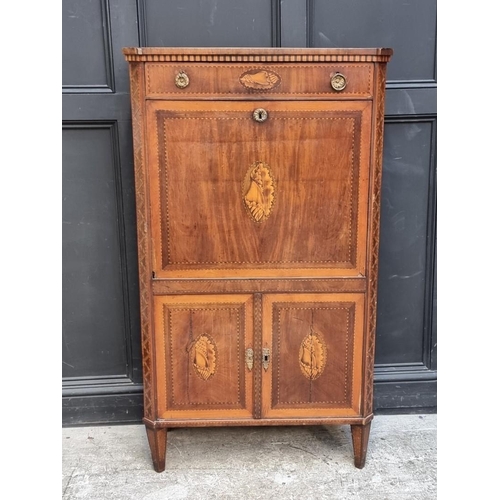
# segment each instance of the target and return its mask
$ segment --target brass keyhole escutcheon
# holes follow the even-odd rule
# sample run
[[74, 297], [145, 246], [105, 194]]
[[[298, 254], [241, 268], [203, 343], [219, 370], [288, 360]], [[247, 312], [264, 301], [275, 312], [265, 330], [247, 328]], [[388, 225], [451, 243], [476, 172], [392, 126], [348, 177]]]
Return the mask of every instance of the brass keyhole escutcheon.
[[175, 80], [175, 84], [177, 87], [182, 89], [187, 87], [189, 84], [189, 78], [187, 74], [183, 71], [181, 71], [176, 75]]
[[265, 371], [269, 368], [270, 360], [271, 359], [270, 350], [269, 348], [263, 348], [262, 351], [262, 365]]
[[337, 72], [331, 76], [331, 80], [330, 81], [332, 88], [336, 91], [341, 91], [346, 88], [347, 82], [346, 77], [342, 74], [338, 72]]
[[247, 348], [245, 352], [245, 360], [247, 368], [250, 372], [252, 370], [254, 361], [254, 353], [252, 348]]
[[258, 108], [254, 110], [253, 115], [253, 119], [258, 122], [263, 122], [268, 119], [268, 114], [266, 110], [262, 108]]

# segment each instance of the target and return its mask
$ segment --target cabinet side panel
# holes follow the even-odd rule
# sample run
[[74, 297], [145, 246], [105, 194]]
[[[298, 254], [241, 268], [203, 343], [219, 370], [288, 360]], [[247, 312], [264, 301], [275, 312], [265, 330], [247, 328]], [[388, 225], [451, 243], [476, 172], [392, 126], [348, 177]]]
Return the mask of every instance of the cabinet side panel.
[[367, 255], [367, 271], [368, 285], [366, 305], [365, 351], [363, 403], [362, 407], [363, 415], [370, 415], [373, 410], [373, 387], [377, 302], [378, 269], [379, 261], [381, 185], [382, 177], [385, 90], [386, 76], [386, 64], [376, 65], [375, 78], [376, 84], [375, 89], [372, 140], [372, 151], [370, 185], [369, 227]]
[[136, 205], [139, 277], [142, 350], [144, 395], [144, 416], [149, 419], [154, 419], [156, 412], [156, 401], [154, 395], [154, 382], [153, 375], [154, 369], [152, 321], [151, 317], [152, 313], [151, 300], [152, 296], [151, 283], [150, 248], [148, 203], [148, 187], [145, 156], [146, 152], [144, 145], [145, 138], [144, 123], [144, 65], [140, 63], [131, 63], [129, 67], [132, 115], [134, 158]]

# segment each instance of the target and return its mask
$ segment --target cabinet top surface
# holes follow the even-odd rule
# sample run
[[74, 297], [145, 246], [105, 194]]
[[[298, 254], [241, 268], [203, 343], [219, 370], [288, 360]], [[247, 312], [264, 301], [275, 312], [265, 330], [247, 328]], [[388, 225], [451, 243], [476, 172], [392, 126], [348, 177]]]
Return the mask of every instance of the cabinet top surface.
[[242, 61], [283, 62], [291, 61], [296, 62], [322, 61], [387, 62], [393, 53], [392, 48], [209, 48], [167, 47], [125, 47], [122, 51], [128, 61], [160, 61], [164, 60], [203, 61], [230, 61], [238, 62]]

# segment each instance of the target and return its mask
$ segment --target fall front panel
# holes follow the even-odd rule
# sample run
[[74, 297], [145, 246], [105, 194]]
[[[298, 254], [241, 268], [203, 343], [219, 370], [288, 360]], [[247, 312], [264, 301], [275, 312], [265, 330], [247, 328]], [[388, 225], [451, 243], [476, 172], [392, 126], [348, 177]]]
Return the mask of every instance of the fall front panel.
[[263, 376], [263, 416], [271, 418], [290, 417], [328, 417], [360, 415], [360, 393], [362, 369], [363, 319], [364, 296], [360, 294], [297, 294], [293, 295], [277, 294], [264, 296], [263, 307], [263, 349], [269, 349], [270, 363]]
[[252, 393], [253, 389], [251, 373], [245, 366], [245, 351], [253, 345], [252, 297], [248, 295], [227, 296], [223, 295], [209, 296], [155, 296], [155, 333], [157, 364], [157, 387], [159, 411], [159, 418], [190, 418], [251, 417]]
[[371, 102], [180, 102], [148, 101], [149, 150], [155, 273], [157, 277], [311, 276], [364, 275], [368, 189], [369, 143]]

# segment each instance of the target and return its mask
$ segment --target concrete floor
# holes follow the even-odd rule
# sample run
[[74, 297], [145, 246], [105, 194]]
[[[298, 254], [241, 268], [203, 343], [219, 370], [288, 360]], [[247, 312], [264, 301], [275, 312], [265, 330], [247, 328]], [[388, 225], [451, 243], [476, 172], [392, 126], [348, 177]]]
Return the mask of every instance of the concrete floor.
[[225, 499], [376, 500], [433, 500], [437, 498], [436, 463], [437, 415], [400, 415], [396, 416], [375, 416], [372, 426], [366, 467], [360, 471], [354, 467], [349, 426], [331, 427], [202, 428], [176, 429], [168, 432], [167, 467], [165, 472], [157, 473], [153, 470], [145, 431], [142, 425], [66, 428], [62, 432], [63, 458], [63, 500], [77, 499], [96, 500], [167, 500], [185, 499], [196, 500]]

